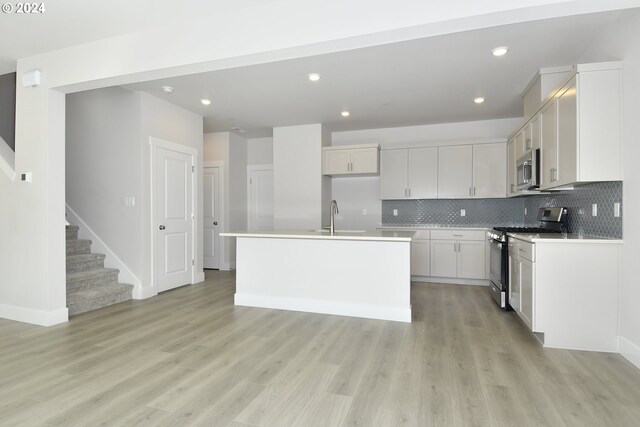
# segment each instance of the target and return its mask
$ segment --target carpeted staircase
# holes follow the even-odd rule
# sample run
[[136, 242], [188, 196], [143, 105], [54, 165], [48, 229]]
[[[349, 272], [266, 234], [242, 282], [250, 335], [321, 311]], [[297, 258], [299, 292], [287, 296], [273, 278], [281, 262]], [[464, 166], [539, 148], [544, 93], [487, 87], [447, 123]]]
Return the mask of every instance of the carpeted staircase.
[[66, 271], [67, 305], [70, 315], [74, 315], [104, 307], [131, 299], [132, 295], [133, 285], [118, 283], [119, 270], [104, 268], [104, 261], [105, 255], [91, 253], [91, 240], [78, 240], [78, 226], [67, 225], [66, 230]]

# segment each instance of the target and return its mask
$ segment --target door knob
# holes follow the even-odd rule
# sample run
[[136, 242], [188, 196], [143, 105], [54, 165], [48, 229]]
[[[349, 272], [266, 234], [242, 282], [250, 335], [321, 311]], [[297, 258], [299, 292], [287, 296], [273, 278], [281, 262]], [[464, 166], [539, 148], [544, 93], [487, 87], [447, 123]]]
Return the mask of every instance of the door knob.
[[213, 225], [218, 225], [218, 223], [219, 222], [215, 221], [214, 220]]
[[164, 225], [160, 225], [159, 228], [159, 230], [165, 230], [165, 226]]

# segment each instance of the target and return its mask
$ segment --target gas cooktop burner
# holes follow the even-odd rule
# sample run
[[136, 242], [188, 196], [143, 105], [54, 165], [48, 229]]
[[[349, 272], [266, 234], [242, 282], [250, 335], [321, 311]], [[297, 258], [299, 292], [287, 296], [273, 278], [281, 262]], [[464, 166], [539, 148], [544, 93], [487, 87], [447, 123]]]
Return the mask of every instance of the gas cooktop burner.
[[494, 227], [494, 230], [503, 232], [508, 233], [508, 232], [517, 233], [560, 233], [560, 230], [547, 229], [538, 227]]

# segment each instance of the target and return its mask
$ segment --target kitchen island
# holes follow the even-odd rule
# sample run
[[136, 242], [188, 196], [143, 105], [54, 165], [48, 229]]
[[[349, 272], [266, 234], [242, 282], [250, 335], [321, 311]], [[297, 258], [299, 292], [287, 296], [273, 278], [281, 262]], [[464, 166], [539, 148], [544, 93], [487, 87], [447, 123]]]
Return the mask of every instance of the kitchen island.
[[410, 245], [413, 232], [403, 231], [372, 230], [368, 231], [337, 231], [333, 233], [321, 231], [268, 231], [220, 233], [224, 237], [236, 237], [236, 286], [235, 301], [236, 305], [340, 315], [407, 322], [411, 322], [410, 287]]

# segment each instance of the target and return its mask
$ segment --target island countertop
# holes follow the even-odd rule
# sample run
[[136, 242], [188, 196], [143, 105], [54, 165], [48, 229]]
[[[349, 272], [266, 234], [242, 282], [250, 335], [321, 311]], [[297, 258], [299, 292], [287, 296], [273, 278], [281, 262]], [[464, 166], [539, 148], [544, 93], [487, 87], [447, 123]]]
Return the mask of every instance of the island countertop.
[[220, 233], [220, 236], [227, 237], [271, 238], [278, 239], [308, 239], [331, 240], [370, 241], [411, 242], [414, 231], [401, 231], [393, 230], [375, 229], [373, 230], [338, 230], [332, 234], [328, 231], [310, 230], [276, 230], [242, 231]]

